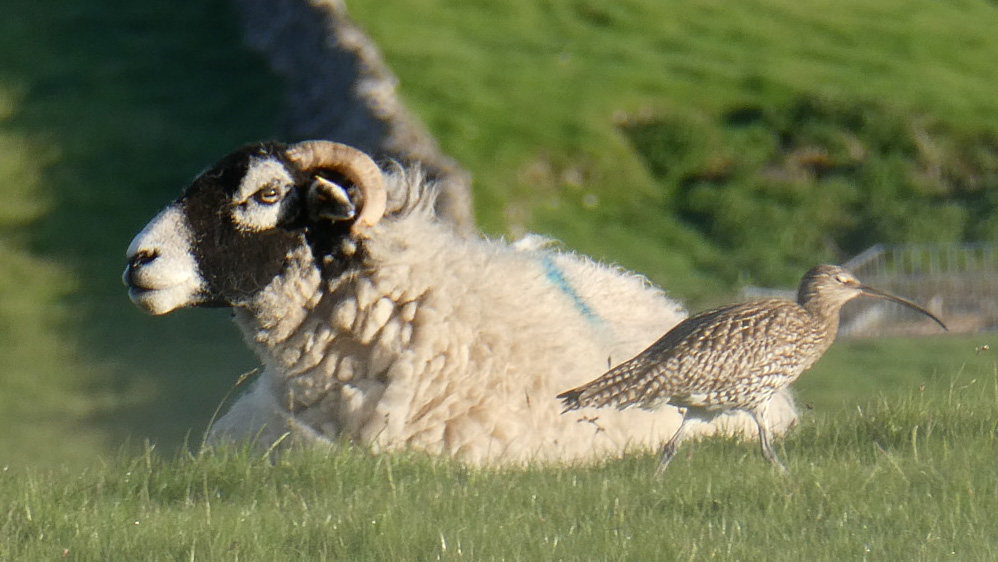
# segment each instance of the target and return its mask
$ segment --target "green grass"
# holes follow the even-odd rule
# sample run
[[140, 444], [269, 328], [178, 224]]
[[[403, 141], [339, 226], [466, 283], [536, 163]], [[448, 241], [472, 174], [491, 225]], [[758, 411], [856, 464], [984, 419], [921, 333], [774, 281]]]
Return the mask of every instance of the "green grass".
[[993, 349], [998, 339], [993, 333], [988, 334], [903, 338], [844, 339], [834, 344], [820, 361], [794, 384], [799, 405], [804, 409], [809, 407], [820, 413], [836, 415], [842, 411], [855, 411], [856, 405], [866, 402], [873, 396], [885, 396], [892, 400], [905, 396], [923, 386], [936, 392], [944, 392], [951, 384], [964, 385], [990, 377], [996, 359], [993, 351], [977, 352], [978, 348], [986, 345]]
[[[715, 439], [685, 448], [662, 480], [652, 480], [653, 454], [640, 451], [595, 467], [476, 470], [412, 454], [371, 456], [357, 449], [289, 455], [272, 464], [245, 452], [177, 456], [187, 433], [195, 440], [227, 390], [254, 362], [223, 314], [195, 310], [152, 320], [128, 304], [118, 278], [131, 236], [199, 170], [241, 142], [276, 136], [280, 89], [258, 59], [239, 48], [239, 35], [226, 2], [11, 1], [0, 22], [0, 426], [0, 559], [126, 559], [423, 558], [512, 559], [996, 559], [995, 352], [976, 352], [992, 335], [840, 342], [796, 385], [803, 421], [777, 449], [792, 472], [787, 479], [771, 471], [751, 445]], [[730, 298], [731, 278], [713, 268], [726, 257], [692, 225], [673, 221], [663, 209], [668, 193], [646, 152], [627, 133], [625, 124], [680, 115], [713, 123], [739, 106], [779, 110], [811, 94], [889, 107], [899, 115], [928, 115], [959, 135], [997, 131], [998, 7], [992, 2], [799, 2], [759, 0], [737, 3], [567, 0], [490, 2], [390, 1], [350, 3], [354, 15], [372, 33], [401, 79], [401, 94], [441, 141], [475, 175], [478, 218], [490, 234], [536, 230], [562, 239], [568, 246], [644, 273], [695, 308]], [[135, 453], [145, 438], [156, 444], [153, 452]]]
[[0, 519], [0, 558], [31, 560], [66, 556], [75, 560], [242, 559], [405, 559], [540, 560], [555, 559], [670, 560], [674, 559], [821, 560], [868, 559], [925, 560], [983, 560], [997, 557], [998, 483], [992, 476], [998, 444], [998, 377], [993, 360], [990, 375], [973, 381], [912, 391], [889, 398], [871, 397], [850, 413], [808, 415], [778, 448], [790, 471], [784, 477], [763, 460], [754, 446], [727, 438], [686, 444], [663, 478], [652, 476], [656, 460], [650, 452], [632, 452], [622, 459], [588, 467], [534, 467], [523, 469], [474, 469], [416, 454], [372, 455], [350, 447], [332, 452], [291, 453], [271, 463], [257, 455], [232, 451], [166, 460], [154, 451], [120, 457], [83, 472], [0, 472], [0, 504], [8, 507]]

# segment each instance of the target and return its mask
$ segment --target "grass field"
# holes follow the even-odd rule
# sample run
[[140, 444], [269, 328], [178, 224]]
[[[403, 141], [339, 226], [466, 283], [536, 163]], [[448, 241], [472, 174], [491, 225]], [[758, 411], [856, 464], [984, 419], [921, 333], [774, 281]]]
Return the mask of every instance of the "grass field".
[[[194, 443], [236, 377], [255, 365], [224, 313], [199, 310], [151, 319], [129, 304], [118, 279], [129, 238], [198, 171], [242, 142], [276, 136], [281, 90], [259, 60], [239, 47], [239, 35], [226, 2], [10, 0], [0, 23], [0, 415], [0, 559], [271, 559], [275, 558], [418, 559], [992, 559], [996, 558], [996, 372], [993, 335], [840, 342], [797, 386], [803, 421], [777, 449], [792, 472], [784, 479], [765, 465], [752, 445], [715, 440], [685, 448], [662, 480], [652, 479], [653, 454], [641, 451], [596, 467], [476, 470], [411, 454], [372, 457], [359, 450], [290, 455], [272, 463], [243, 452], [223, 452], [195, 458], [177, 452], [188, 433]], [[400, 92], [450, 152], [474, 173], [478, 218], [491, 235], [535, 230], [563, 239], [570, 247], [642, 272], [696, 309], [731, 297], [734, 286], [712, 266], [725, 258], [695, 228], [667, 219], [662, 185], [621, 124], [676, 115], [712, 124], [732, 108], [749, 103], [773, 108], [810, 94], [883, 104], [905, 115], [928, 115], [962, 134], [998, 131], [997, 4], [980, 0], [792, 3], [782, 0], [668, 2], [564, 0], [501, 3], [387, 0], [351, 3], [352, 12], [380, 44], [401, 81]]]
[[992, 359], [990, 369], [971, 367], [952, 381], [938, 379], [888, 398], [863, 400], [860, 409], [832, 414], [808, 414], [778, 449], [790, 471], [784, 476], [764, 462], [754, 446], [727, 438], [687, 444], [662, 478], [654, 478], [655, 455], [641, 451], [591, 467], [534, 467], [526, 469], [473, 469], [415, 454], [371, 455], [350, 447], [331, 453], [290, 454], [274, 462], [239, 451], [167, 459], [153, 451], [116, 458], [82, 472], [4, 470], [0, 475], [0, 505], [8, 506], [6, 517], [0, 516], [0, 558], [29, 560], [65, 557], [76, 560], [240, 559], [407, 560], [589, 559], [624, 560], [734, 559], [747, 560], [989, 560], [998, 556], [998, 488], [993, 469], [998, 441], [998, 376]]

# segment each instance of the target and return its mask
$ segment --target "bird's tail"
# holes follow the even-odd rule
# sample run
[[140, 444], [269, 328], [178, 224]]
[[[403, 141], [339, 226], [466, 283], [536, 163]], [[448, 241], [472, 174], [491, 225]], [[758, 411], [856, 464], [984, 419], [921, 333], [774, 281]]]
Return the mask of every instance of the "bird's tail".
[[625, 362], [601, 376], [586, 384], [564, 392], [556, 396], [562, 401], [565, 408], [562, 413], [585, 407], [599, 407], [614, 406], [619, 409], [623, 409], [642, 401], [643, 395], [640, 386], [635, 383], [643, 371], [640, 367], [632, 362]]
[[558, 399], [562, 400], [564, 408], [563, 413], [583, 407], [588, 404], [582, 404], [582, 397], [586, 389], [586, 385], [569, 390], [557, 395]]

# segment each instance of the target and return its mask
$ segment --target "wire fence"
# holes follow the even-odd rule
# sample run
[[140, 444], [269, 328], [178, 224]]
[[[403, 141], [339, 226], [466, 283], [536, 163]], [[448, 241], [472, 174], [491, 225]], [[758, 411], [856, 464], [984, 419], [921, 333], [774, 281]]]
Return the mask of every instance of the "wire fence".
[[[986, 243], [968, 244], [924, 244], [878, 245], [872, 247], [843, 264], [865, 284], [912, 300], [941, 318], [953, 333], [966, 333], [998, 330], [998, 245]], [[853, 300], [844, 307], [841, 314], [840, 335], [863, 337], [894, 335], [913, 335], [938, 333], [939, 327], [922, 315], [894, 303], [866, 298]], [[774, 297], [795, 298], [795, 290], [748, 288], [743, 291], [744, 296], [755, 298]]]

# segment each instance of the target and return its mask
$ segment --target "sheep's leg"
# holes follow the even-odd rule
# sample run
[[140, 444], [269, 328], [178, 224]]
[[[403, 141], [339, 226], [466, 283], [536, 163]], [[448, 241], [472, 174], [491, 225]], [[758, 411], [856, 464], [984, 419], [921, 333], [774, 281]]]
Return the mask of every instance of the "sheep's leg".
[[760, 444], [762, 455], [768, 460], [779, 468], [784, 474], [788, 471], [776, 454], [772, 446], [773, 434], [765, 418], [765, 408], [754, 409], [750, 412], [758, 427]]

